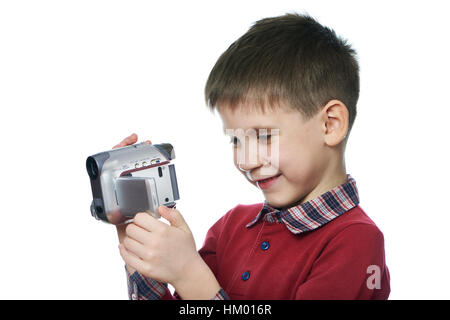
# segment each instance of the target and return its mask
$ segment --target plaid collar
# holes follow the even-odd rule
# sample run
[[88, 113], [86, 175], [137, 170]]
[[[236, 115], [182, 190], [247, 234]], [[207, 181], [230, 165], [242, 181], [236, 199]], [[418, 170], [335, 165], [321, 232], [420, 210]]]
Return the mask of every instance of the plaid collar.
[[327, 192], [309, 201], [293, 207], [279, 210], [271, 206], [265, 201], [261, 210], [253, 221], [246, 225], [248, 228], [253, 226], [262, 218], [266, 221], [283, 223], [292, 233], [297, 234], [313, 230], [322, 226], [344, 213], [355, 207], [359, 204], [359, 198], [355, 180], [349, 175], [347, 175], [347, 182], [334, 188]]

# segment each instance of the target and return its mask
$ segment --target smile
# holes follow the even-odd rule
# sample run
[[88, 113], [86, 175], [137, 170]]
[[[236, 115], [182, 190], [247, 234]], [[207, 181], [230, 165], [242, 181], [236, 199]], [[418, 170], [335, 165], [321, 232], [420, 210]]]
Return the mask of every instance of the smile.
[[261, 189], [264, 190], [270, 188], [278, 179], [281, 175], [281, 174], [274, 176], [270, 178], [260, 180], [256, 181], [257, 186]]

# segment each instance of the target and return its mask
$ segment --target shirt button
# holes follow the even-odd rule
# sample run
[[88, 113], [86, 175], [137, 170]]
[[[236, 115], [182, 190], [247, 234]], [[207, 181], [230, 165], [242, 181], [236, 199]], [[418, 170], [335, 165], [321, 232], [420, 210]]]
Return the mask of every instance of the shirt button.
[[265, 251], [266, 250], [268, 250], [270, 246], [268, 241], [265, 241], [261, 243], [260, 248]]
[[247, 272], [245, 272], [241, 275], [241, 279], [244, 281], [247, 281], [250, 277], [250, 273], [246, 271]]

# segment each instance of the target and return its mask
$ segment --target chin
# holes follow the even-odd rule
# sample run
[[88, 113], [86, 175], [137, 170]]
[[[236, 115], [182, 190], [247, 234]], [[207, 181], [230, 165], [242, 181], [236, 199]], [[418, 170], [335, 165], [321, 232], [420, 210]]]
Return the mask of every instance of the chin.
[[275, 208], [280, 208], [289, 207], [289, 203], [285, 201], [280, 201], [280, 199], [273, 199], [273, 197], [267, 197], [265, 198], [267, 202], [270, 206], [271, 206]]
[[297, 205], [301, 203], [304, 198], [304, 195], [299, 198], [300, 197], [282, 197], [274, 195], [267, 195], [265, 198], [269, 205], [275, 208], [283, 209], [292, 207]]

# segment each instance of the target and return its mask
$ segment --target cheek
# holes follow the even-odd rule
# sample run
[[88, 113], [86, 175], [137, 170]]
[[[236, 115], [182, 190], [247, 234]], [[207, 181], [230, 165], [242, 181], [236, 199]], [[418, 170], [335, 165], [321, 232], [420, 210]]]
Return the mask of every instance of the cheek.
[[313, 150], [304, 145], [297, 144], [295, 145], [291, 145], [286, 148], [282, 148], [280, 151], [279, 164], [280, 170], [288, 181], [299, 183], [303, 184], [314, 176], [320, 167], [319, 162]]

